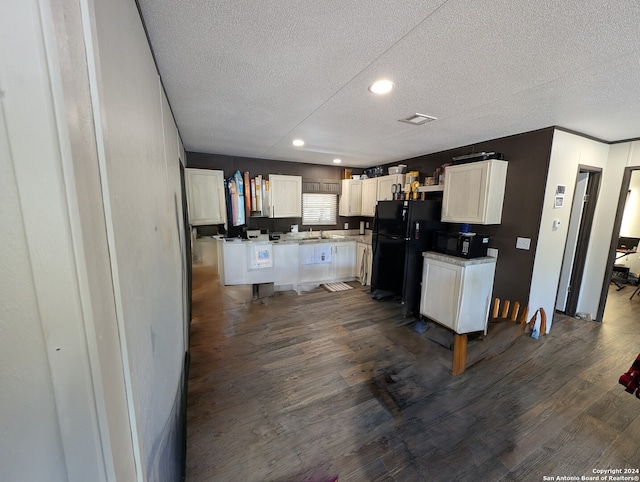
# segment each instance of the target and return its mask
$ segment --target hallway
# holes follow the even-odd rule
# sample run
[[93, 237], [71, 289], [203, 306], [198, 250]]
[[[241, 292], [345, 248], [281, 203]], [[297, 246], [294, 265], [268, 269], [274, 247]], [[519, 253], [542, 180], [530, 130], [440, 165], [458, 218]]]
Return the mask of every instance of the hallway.
[[457, 378], [450, 375], [451, 352], [406, 326], [396, 326], [400, 308], [392, 302], [374, 302], [358, 284], [354, 290], [332, 293], [319, 289], [307, 293], [283, 292], [262, 300], [251, 300], [250, 287], [221, 287], [211, 266], [195, 266], [193, 272], [193, 320], [191, 330], [191, 359], [188, 398], [187, 481], [326, 481], [339, 474], [339, 481], [494, 480], [542, 480], [542, 476], [570, 476], [593, 475], [593, 468], [640, 468], [640, 433], [637, 429], [639, 399], [625, 392], [618, 379], [638, 353], [638, 298], [630, 303], [631, 286], [620, 292], [611, 291], [603, 324], [557, 316], [549, 335], [538, 340], [522, 336], [501, 355], [482, 360]]

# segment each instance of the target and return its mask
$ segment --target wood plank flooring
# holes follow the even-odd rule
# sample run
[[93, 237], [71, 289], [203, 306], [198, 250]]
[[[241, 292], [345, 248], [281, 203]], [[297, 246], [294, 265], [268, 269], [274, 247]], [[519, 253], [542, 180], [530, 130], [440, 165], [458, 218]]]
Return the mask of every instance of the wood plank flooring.
[[250, 287], [221, 287], [211, 266], [193, 266], [193, 313], [188, 398], [187, 481], [325, 481], [337, 475], [340, 481], [444, 481], [543, 480], [543, 476], [590, 476], [595, 468], [640, 468], [640, 400], [625, 392], [618, 379], [640, 351], [640, 297], [629, 302], [630, 290], [611, 291], [603, 324], [556, 316], [550, 334], [537, 340], [519, 335], [516, 326], [493, 327], [486, 339], [470, 340], [468, 369], [459, 377], [450, 376], [452, 352], [408, 325], [400, 326], [401, 309], [398, 303], [371, 301], [367, 291], [354, 282], [355, 289], [332, 293], [320, 288], [307, 293], [283, 292], [261, 300], [252, 300]]

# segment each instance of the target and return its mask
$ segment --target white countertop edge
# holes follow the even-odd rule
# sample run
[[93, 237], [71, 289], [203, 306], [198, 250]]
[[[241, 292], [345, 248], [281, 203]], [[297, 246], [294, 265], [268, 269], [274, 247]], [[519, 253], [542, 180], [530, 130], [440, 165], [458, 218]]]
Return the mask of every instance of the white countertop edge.
[[247, 244], [309, 244], [332, 243], [359, 242], [372, 245], [371, 236], [363, 235], [356, 235], [354, 236], [348, 236], [332, 238], [316, 238], [298, 239], [286, 238], [278, 240], [250, 240], [239, 238], [218, 238], [218, 241], [234, 244], [242, 243]]
[[469, 259], [435, 252], [431, 251], [426, 251], [428, 252], [423, 252], [423, 257], [426, 259], [431, 259], [440, 261], [461, 266], [467, 266], [479, 264], [496, 263], [496, 258], [488, 256], [484, 257], [474, 258]]

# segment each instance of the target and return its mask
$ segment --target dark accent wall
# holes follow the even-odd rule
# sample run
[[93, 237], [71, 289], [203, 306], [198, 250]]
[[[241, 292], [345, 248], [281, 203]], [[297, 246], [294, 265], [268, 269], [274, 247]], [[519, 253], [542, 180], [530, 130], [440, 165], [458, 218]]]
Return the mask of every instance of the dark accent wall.
[[[186, 152], [187, 168], [199, 168], [220, 170], [224, 171], [225, 178], [230, 177], [237, 169], [241, 172], [248, 171], [251, 177], [258, 175], [278, 174], [302, 176], [303, 179], [320, 179], [335, 180], [342, 179], [343, 168], [338, 166], [330, 166], [292, 162], [241, 157], [193, 152]], [[249, 218], [248, 229], [267, 229], [271, 232], [289, 232], [291, 224], [298, 224], [300, 230], [309, 229], [302, 226], [302, 218], [284, 218], [280, 219], [262, 218]], [[345, 222], [349, 223], [349, 229], [358, 229], [360, 220], [372, 221], [370, 218], [352, 217], [344, 217], [338, 216], [338, 225], [313, 226], [313, 230], [343, 229]], [[357, 174], [363, 170], [354, 169], [352, 173]]]
[[[499, 250], [494, 286], [493, 296], [527, 304], [529, 294], [546, 182], [554, 128], [547, 128], [422, 156], [386, 165], [406, 164], [408, 171], [419, 171], [421, 182], [442, 164], [451, 162], [453, 157], [480, 152], [499, 152], [504, 154], [505, 160], [509, 161], [501, 225], [472, 225], [472, 232], [487, 234], [491, 236], [491, 246]], [[522, 250], [515, 248], [517, 236], [531, 238], [531, 250]], [[460, 224], [449, 224], [449, 231], [458, 231]], [[564, 249], [564, 245], [557, 248]]]

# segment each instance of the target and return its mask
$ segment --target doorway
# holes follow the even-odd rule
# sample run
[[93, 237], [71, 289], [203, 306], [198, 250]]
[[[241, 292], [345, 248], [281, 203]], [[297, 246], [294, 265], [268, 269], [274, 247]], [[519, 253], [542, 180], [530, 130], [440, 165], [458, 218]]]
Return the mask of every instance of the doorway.
[[[601, 319], [604, 314], [606, 301], [617, 255], [616, 251], [621, 237], [632, 238], [640, 238], [640, 170], [636, 167], [627, 167], [624, 172], [612, 234], [609, 251], [606, 270], [598, 308], [597, 319]], [[631, 259], [632, 263], [640, 261], [636, 255], [636, 259]], [[632, 264], [632, 269], [636, 269]]]
[[583, 277], [586, 258], [601, 178], [601, 169], [587, 166], [579, 166], [579, 170], [577, 175], [565, 249], [556, 302], [556, 310], [564, 313], [569, 316], [575, 316], [578, 304]]

